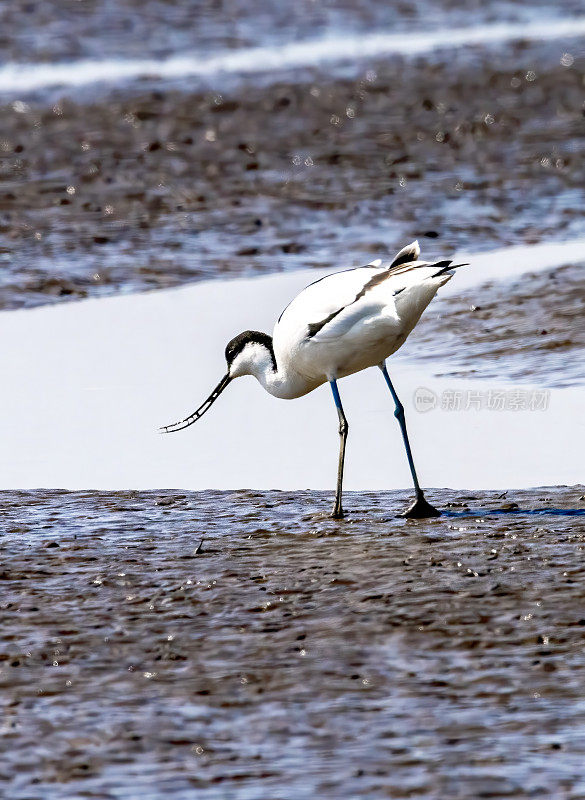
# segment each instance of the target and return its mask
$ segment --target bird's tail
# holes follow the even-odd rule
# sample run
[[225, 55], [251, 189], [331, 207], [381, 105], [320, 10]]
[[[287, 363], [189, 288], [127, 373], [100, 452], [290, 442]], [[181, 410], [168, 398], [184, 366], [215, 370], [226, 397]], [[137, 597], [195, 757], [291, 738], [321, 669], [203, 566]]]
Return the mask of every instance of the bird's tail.
[[458, 268], [469, 265], [468, 263], [454, 264], [448, 260], [437, 262], [431, 265], [434, 269], [438, 269], [431, 277], [438, 277]]

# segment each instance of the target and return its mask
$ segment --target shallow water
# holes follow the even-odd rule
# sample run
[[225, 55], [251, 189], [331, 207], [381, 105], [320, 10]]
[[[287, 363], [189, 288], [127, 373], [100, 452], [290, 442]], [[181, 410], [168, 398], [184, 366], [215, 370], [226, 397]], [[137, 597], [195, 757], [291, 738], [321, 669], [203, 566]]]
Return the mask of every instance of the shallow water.
[[389, 56], [398, 55], [411, 58], [438, 50], [465, 47], [497, 45], [534, 39], [538, 41], [556, 40], [561, 42], [585, 35], [585, 18], [568, 17], [558, 20], [554, 18], [528, 22], [467, 25], [463, 27], [444, 27], [437, 30], [411, 30], [407, 37], [393, 26], [389, 30], [372, 33], [327, 35], [321, 38], [286, 41], [274, 46], [229, 49], [203, 57], [182, 53], [164, 59], [126, 58], [84, 60], [51, 64], [13, 63], [0, 68], [0, 93], [26, 94], [53, 87], [67, 93], [73, 88], [97, 84], [117, 85], [138, 80], [161, 81], [193, 80], [206, 84], [223, 83], [225, 76], [263, 74], [264, 82], [274, 80], [290, 71], [343, 65], [344, 72], [359, 72], [360, 63]]
[[[202, 421], [178, 435], [159, 436], [158, 427], [185, 416], [204, 400], [225, 370], [224, 345], [239, 331], [251, 328], [270, 331], [279, 312], [307, 282], [306, 272], [224, 282], [210, 281], [176, 290], [66, 304], [0, 314], [0, 338], [12, 345], [0, 351], [4, 414], [0, 421], [0, 450], [8, 455], [0, 464], [0, 484], [3, 488], [144, 489], [170, 486], [191, 489], [222, 488], [330, 489], [337, 469], [338, 422], [328, 385], [290, 403], [271, 397], [251, 376], [233, 383]], [[544, 352], [537, 347], [548, 338], [533, 332], [534, 315], [555, 305], [538, 299], [518, 307], [497, 282], [491, 292], [491, 316], [486, 322], [467, 319], [463, 297], [482, 303], [481, 275], [496, 269], [544, 268], [533, 280], [540, 287], [557, 255], [555, 248], [537, 246], [476, 255], [440, 293], [413, 333], [414, 359], [410, 340], [387, 364], [406, 410], [411, 441], [421, 480], [427, 485], [468, 486], [479, 489], [581, 482], [585, 433], [581, 387], [547, 389], [550, 383], [575, 379], [583, 342], [575, 335], [572, 347]], [[345, 484], [348, 489], [408, 488], [411, 480], [391, 397], [377, 368], [341, 380], [340, 391], [350, 428]], [[444, 298], [470, 352], [475, 354], [473, 377], [434, 377], [458, 370], [466, 350], [450, 332], [450, 317], [437, 321]], [[481, 327], [489, 324], [490, 330], [519, 329], [501, 341], [499, 359], [493, 359]], [[522, 357], [513, 357], [517, 343], [522, 345], [524, 361], [540, 364], [536, 379], [528, 370], [521, 384], [509, 382], [510, 372], [522, 369]], [[566, 327], [557, 309], [550, 317]], [[422, 395], [433, 403], [419, 406]], [[550, 343], [559, 338], [551, 328]]]
[[159, 798], [261, 798], [505, 797], [580, 798], [585, 792], [582, 765], [585, 756], [583, 558], [585, 539], [585, 503], [582, 486], [499, 493], [432, 490], [428, 496], [451, 514], [425, 523], [395, 518], [408, 493], [349, 493], [346, 522], [327, 519], [331, 494], [300, 492], [108, 493], [18, 492], [1, 494], [0, 701], [2, 705], [0, 780], [10, 800], [60, 800], [64, 798]]

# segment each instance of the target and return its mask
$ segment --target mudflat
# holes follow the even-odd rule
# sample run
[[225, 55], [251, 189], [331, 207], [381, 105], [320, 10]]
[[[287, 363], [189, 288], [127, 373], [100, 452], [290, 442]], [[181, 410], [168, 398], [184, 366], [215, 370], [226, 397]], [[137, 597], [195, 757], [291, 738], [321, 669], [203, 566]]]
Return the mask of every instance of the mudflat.
[[331, 495], [318, 492], [82, 492], [38, 491], [1, 493], [0, 701], [2, 705], [0, 776], [3, 797], [22, 800], [158, 797], [170, 792], [174, 798], [434, 798], [504, 797], [581, 798], [585, 792], [584, 606], [585, 486], [506, 492], [429, 491], [429, 496], [446, 514], [430, 521], [404, 521], [395, 515], [407, 502], [408, 492], [347, 493], [348, 518], [340, 523], [327, 518]]
[[458, 248], [479, 249], [579, 236], [582, 229], [582, 187], [585, 182], [582, 96], [584, 67], [578, 44], [566, 40], [438, 50], [424, 57], [371, 59], [355, 70], [308, 68], [248, 79], [223, 76], [206, 86], [193, 81], [149, 81], [65, 91], [57, 89], [1, 99], [3, 126], [0, 163], [1, 309], [116, 292], [173, 286], [200, 279], [313, 267], [345, 268], [390, 255], [413, 238], [420, 237], [425, 257], [446, 259]]

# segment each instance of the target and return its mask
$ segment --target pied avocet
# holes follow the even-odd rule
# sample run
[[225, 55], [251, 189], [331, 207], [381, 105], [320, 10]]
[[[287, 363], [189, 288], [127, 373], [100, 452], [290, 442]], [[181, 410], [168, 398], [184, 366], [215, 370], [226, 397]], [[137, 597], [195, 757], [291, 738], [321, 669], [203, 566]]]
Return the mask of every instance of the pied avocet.
[[364, 266], [335, 273], [319, 279], [302, 290], [282, 312], [275, 326], [272, 337], [262, 332], [248, 330], [234, 337], [226, 347], [227, 372], [213, 392], [197, 410], [181, 421], [161, 428], [161, 432], [175, 432], [190, 426], [204, 414], [232, 380], [245, 375], [253, 375], [269, 393], [279, 398], [290, 399], [301, 397], [328, 381], [331, 386], [339, 420], [340, 445], [336, 495], [332, 516], [342, 518], [342, 486], [345, 450], [348, 428], [337, 385], [337, 380], [372, 366], [379, 366], [395, 403], [395, 414], [400, 426], [416, 494], [414, 501], [402, 516], [420, 518], [439, 515], [439, 511], [427, 502], [418, 481], [407, 433], [404, 411], [386, 368], [385, 359], [401, 347], [439, 288], [452, 278], [455, 267], [451, 261], [428, 262], [418, 261], [420, 250], [417, 240], [401, 250], [390, 264], [383, 265], [381, 259]]

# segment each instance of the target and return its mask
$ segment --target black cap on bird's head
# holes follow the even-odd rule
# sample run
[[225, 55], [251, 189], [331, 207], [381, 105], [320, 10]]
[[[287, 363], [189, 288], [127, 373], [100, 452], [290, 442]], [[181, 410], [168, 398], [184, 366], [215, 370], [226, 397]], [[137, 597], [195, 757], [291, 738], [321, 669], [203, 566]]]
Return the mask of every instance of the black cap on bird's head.
[[223, 378], [210, 395], [198, 409], [183, 420], [163, 427], [159, 429], [162, 433], [175, 432], [187, 428], [200, 418], [210, 407], [233, 379], [243, 373], [233, 373], [233, 366], [247, 345], [260, 345], [269, 351], [274, 369], [276, 369], [276, 364], [271, 337], [263, 332], [247, 330], [239, 334], [228, 343], [225, 350], [225, 356], [227, 364], [227, 371]]
[[272, 361], [274, 369], [276, 369], [272, 337], [265, 333], [258, 331], [248, 330], [239, 334], [230, 341], [226, 346], [225, 355], [228, 366], [228, 373], [236, 359], [243, 351], [247, 345], [260, 345], [269, 351]]

